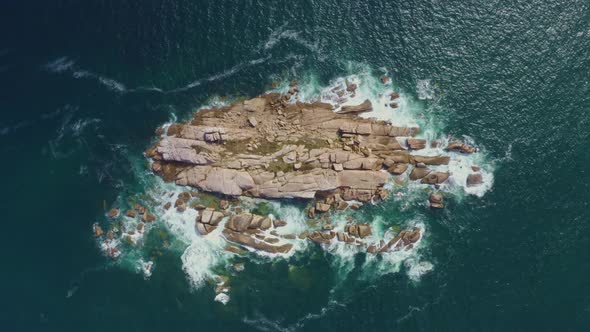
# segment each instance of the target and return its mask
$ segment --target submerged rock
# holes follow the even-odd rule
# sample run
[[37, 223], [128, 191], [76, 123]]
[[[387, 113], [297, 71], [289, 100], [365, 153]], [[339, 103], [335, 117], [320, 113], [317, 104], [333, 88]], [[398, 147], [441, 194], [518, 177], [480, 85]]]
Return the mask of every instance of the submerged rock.
[[450, 161], [450, 157], [446, 156], [422, 156], [414, 155], [416, 156], [411, 156], [411, 162], [415, 164], [422, 163], [426, 165], [447, 165]]
[[113, 219], [117, 218], [120, 214], [120, 212], [118, 208], [112, 208], [107, 212], [107, 216], [112, 219]]
[[317, 202], [315, 207], [315, 211], [322, 212], [326, 212], [330, 210], [330, 205], [328, 204], [321, 203]]
[[431, 208], [435, 208], [439, 209], [444, 208], [443, 197], [441, 193], [431, 193], [429, 198], [430, 206]]
[[93, 227], [95, 237], [97, 237], [97, 238], [103, 235], [104, 233], [104, 232], [100, 226], [95, 224]]
[[368, 236], [371, 235], [371, 228], [369, 224], [352, 224], [354, 225], [349, 225], [347, 232], [352, 236], [363, 238]]

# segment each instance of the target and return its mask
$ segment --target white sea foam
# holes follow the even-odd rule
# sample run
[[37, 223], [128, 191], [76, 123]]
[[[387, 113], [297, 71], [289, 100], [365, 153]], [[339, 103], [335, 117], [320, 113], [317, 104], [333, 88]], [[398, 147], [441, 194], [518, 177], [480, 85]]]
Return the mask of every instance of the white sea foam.
[[151, 277], [154, 265], [155, 264], [151, 261], [147, 261], [147, 262], [142, 259], [139, 259], [138, 262], [137, 266], [137, 270], [143, 274], [144, 278], [148, 279]]
[[417, 80], [416, 84], [416, 88], [417, 94], [419, 99], [424, 100], [429, 99], [433, 99], [435, 95], [435, 91], [433, 86], [432, 85], [432, 80], [428, 79], [420, 79], [422, 80]]
[[215, 296], [214, 300], [223, 304], [224, 305], [225, 305], [229, 302], [230, 298], [230, 296], [225, 293], [220, 293]]
[[[222, 221], [217, 229], [205, 236], [200, 235], [195, 228], [195, 221], [199, 212], [193, 209], [188, 209], [181, 213], [173, 209], [166, 210], [162, 209], [159, 212], [160, 218], [171, 232], [173, 233], [176, 239], [181, 241], [187, 245], [181, 257], [183, 269], [187, 275], [192, 286], [195, 288], [201, 287], [206, 281], [217, 276], [212, 269], [228, 259], [233, 255], [223, 249], [226, 243], [221, 237], [221, 233], [225, 221]], [[183, 188], [178, 188], [167, 186], [168, 191], [173, 193], [171, 198], [169, 194], [159, 203], [174, 202]]]
[[416, 282], [420, 280], [422, 276], [428, 273], [434, 269], [434, 265], [427, 261], [418, 261], [414, 258], [410, 258], [405, 260], [404, 264], [407, 269], [407, 274], [410, 279]]

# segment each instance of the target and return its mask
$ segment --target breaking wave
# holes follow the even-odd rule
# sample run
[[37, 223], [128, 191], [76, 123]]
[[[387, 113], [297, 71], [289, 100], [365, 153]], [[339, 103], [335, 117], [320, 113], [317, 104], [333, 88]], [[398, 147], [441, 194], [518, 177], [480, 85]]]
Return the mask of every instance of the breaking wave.
[[239, 72], [249, 67], [259, 65], [269, 60], [272, 56], [268, 55], [237, 64], [234, 66], [221, 72], [213, 74], [204, 78], [197, 79], [181, 87], [175, 88], [168, 90], [153, 86], [141, 86], [133, 88], [129, 88], [123, 83], [111, 78], [86, 70], [77, 68], [75, 61], [66, 57], [61, 57], [46, 64], [42, 67], [50, 72], [60, 74], [67, 73], [71, 73], [72, 77], [76, 79], [89, 79], [95, 81], [109, 89], [118, 93], [147, 92], [172, 93], [183, 92], [199, 86], [205, 83], [217, 81], [226, 78], [230, 77]]

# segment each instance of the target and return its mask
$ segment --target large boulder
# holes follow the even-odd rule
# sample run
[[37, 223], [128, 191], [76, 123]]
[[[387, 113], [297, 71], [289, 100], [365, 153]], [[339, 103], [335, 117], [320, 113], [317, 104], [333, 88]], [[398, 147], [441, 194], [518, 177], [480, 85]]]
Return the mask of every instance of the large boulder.
[[287, 222], [283, 220], [278, 219], [274, 219], [273, 221], [273, 225], [275, 228], [282, 227], [287, 225]]
[[406, 141], [407, 145], [410, 150], [415, 150], [424, 149], [426, 146], [426, 141], [425, 139], [421, 139], [409, 138]]
[[363, 238], [368, 236], [371, 235], [371, 228], [369, 224], [354, 224], [348, 226], [348, 233], [352, 236]]
[[439, 209], [444, 208], [443, 197], [441, 193], [431, 193], [429, 198], [430, 206], [431, 208], [435, 208]]
[[473, 174], [469, 174], [466, 180], [466, 185], [469, 187], [477, 186], [482, 184], [483, 183], [483, 179], [481, 174], [479, 173], [475, 173]]
[[431, 171], [427, 168], [418, 167], [414, 167], [412, 171], [409, 176], [410, 180], [416, 180], [421, 179], [428, 175], [430, 172]]
[[253, 220], [253, 215], [248, 213], [244, 213], [244, 214], [235, 215], [231, 217], [229, 221], [225, 224], [225, 227], [234, 231], [238, 232], [242, 232], [248, 229], [252, 220]]
[[446, 165], [450, 162], [450, 157], [446, 156], [411, 156], [411, 162], [415, 164], [422, 163], [426, 165]]
[[389, 172], [394, 175], [400, 175], [404, 173], [407, 170], [408, 166], [407, 164], [397, 163], [396, 163], [391, 166], [387, 168], [388, 172]]
[[414, 228], [414, 229], [410, 231], [411, 230], [406, 231], [402, 236], [402, 240], [405, 246], [416, 243], [420, 238], [421, 237], [421, 233], [419, 228]]
[[426, 184], [440, 184], [446, 181], [449, 177], [449, 173], [447, 172], [432, 172], [422, 178], [421, 183]]
[[243, 105], [245, 110], [251, 112], [261, 112], [263, 111], [265, 107], [267, 102], [265, 98], [257, 97], [259, 98], [256, 98], [244, 101]]
[[373, 110], [372, 109], [372, 103], [367, 99], [362, 103], [358, 105], [354, 106], [342, 106], [340, 111], [336, 112], [339, 114], [356, 114], [365, 112]]
[[154, 222], [156, 219], [156, 217], [148, 212], [145, 212], [142, 217], [141, 219], [142, 221], [147, 223], [148, 222]]

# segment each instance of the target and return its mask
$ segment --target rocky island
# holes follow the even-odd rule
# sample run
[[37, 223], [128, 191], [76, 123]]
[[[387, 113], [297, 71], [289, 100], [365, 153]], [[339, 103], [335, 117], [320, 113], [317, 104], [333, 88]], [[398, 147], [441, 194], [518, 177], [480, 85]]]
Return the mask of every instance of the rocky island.
[[[399, 176], [407, 172], [410, 180], [435, 186], [445, 182], [451, 175], [447, 172], [431, 171], [428, 167], [449, 164], [449, 156], [421, 156], [410, 153], [425, 148], [428, 143], [435, 145], [439, 143], [416, 138], [419, 128], [394, 126], [389, 122], [363, 118], [359, 114], [373, 110], [370, 100], [351, 106], [343, 106], [336, 110], [332, 104], [317, 102], [309, 103], [293, 102], [293, 97], [299, 92], [296, 83], [292, 83], [288, 93], [269, 93], [230, 105], [201, 110], [186, 122], [169, 124], [157, 129], [159, 140], [144, 153], [152, 160], [151, 169], [166, 181], [220, 195], [221, 203], [215, 208], [191, 204], [191, 192], [179, 194], [174, 205], [181, 212], [191, 205], [199, 212], [194, 228], [203, 237], [212, 232], [224, 221], [221, 236], [231, 244], [272, 253], [288, 253], [293, 244], [283, 240], [307, 239], [320, 244], [328, 244], [332, 241], [340, 241], [365, 248], [370, 254], [411, 247], [421, 236], [420, 229], [416, 228], [401, 231], [389, 241], [380, 240], [373, 243], [366, 243], [362, 240], [372, 234], [369, 224], [358, 224], [351, 220], [341, 232], [334, 231], [328, 216], [330, 210], [358, 209], [363, 203], [377, 203], [388, 199], [390, 193], [384, 187], [392, 176]], [[286, 221], [269, 219], [268, 216], [245, 213], [238, 206], [228, 210], [230, 199], [241, 196], [269, 199], [295, 199], [309, 201], [308, 218], [321, 220], [317, 227], [299, 234], [278, 234], [275, 229], [285, 225]], [[462, 142], [451, 142], [446, 149], [464, 153], [474, 153], [476, 149]], [[444, 207], [441, 193], [431, 193], [430, 206], [435, 209]], [[398, 93], [391, 93], [389, 97], [394, 109]], [[236, 253], [242, 250], [229, 244], [226, 249]], [[354, 93], [356, 85], [346, 86], [347, 93]], [[170, 202], [164, 208], [172, 207]]]
[[[145, 236], [159, 237], [160, 247], [150, 247], [137, 264], [137, 270], [149, 277], [160, 249], [170, 246], [165, 234], [169, 230], [183, 238], [183, 263], [190, 278], [198, 286], [205, 280], [215, 282], [216, 300], [223, 303], [229, 301], [229, 270], [220, 274], [212, 272], [214, 268], [242, 270], [240, 259], [251, 252], [261, 256], [288, 257], [312, 244], [333, 253], [347, 252], [393, 257], [398, 261], [413, 255], [424, 234], [424, 225], [416, 222], [380, 229], [359, 211], [364, 204], [379, 204], [390, 199], [390, 189], [415, 184], [424, 199], [424, 205], [434, 210], [445, 209], [445, 192], [452, 184], [471, 190], [484, 185], [483, 171], [466, 156], [478, 151], [463, 140], [421, 138], [418, 126], [398, 126], [390, 122], [364, 116], [380, 106], [368, 99], [354, 97], [359, 86], [346, 80], [329, 90], [336, 102], [303, 102], [298, 98], [299, 88], [294, 81], [283, 92], [272, 92], [226, 105], [200, 109], [185, 121], [166, 124], [156, 130], [157, 139], [145, 152], [153, 172], [172, 185], [159, 183], [149, 194], [122, 199], [105, 214], [108, 224], [94, 223], [94, 235], [106, 256], [116, 259], [126, 252], [146, 246], [150, 241]], [[395, 118], [400, 95], [389, 89], [378, 97]], [[295, 201], [297, 212], [285, 213], [268, 207], [269, 201]], [[392, 196], [401, 197], [403, 193], [397, 190]], [[432, 269], [428, 262], [421, 269]], [[380, 80], [385, 86], [390, 81]]]

